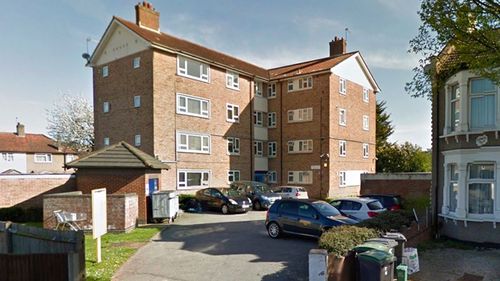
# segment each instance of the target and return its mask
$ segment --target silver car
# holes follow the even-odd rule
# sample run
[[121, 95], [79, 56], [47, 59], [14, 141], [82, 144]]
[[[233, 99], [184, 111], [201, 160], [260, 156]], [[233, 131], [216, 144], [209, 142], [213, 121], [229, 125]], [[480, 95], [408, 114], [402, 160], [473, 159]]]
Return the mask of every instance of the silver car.
[[280, 186], [275, 189], [275, 193], [279, 195], [284, 199], [288, 198], [295, 199], [309, 199], [308, 194], [305, 188], [304, 187], [296, 186]]
[[348, 216], [355, 219], [359, 221], [365, 220], [376, 216], [380, 213], [386, 211], [382, 204], [376, 199], [352, 197], [352, 198], [337, 199], [330, 202], [331, 205], [339, 210], [343, 215]]

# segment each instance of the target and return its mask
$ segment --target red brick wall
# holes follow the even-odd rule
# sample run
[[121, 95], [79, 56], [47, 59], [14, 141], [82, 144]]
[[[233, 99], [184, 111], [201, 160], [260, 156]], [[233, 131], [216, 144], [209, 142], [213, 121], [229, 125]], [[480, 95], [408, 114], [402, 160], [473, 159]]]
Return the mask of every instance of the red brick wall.
[[42, 196], [46, 194], [66, 192], [76, 190], [76, 184], [74, 175], [64, 174], [66, 175], [0, 175], [0, 208], [15, 207], [13, 206], [26, 208], [29, 207], [42, 208], [43, 204], [43, 200]]
[[429, 197], [431, 190], [431, 173], [397, 173], [395, 174], [361, 174], [361, 188], [360, 193], [361, 195], [370, 194], [396, 194], [401, 195], [403, 199], [414, 198]]
[[[84, 230], [92, 230], [92, 219], [91, 194], [83, 194], [80, 192], [71, 192], [65, 193], [53, 194], [44, 196], [43, 205], [43, 218], [44, 228], [53, 229], [57, 223], [52, 211], [59, 210], [75, 213], [82, 213], [86, 215], [86, 220], [77, 223]], [[107, 194], [107, 215], [108, 231], [130, 231], [135, 227], [138, 216], [138, 198], [136, 194]]]

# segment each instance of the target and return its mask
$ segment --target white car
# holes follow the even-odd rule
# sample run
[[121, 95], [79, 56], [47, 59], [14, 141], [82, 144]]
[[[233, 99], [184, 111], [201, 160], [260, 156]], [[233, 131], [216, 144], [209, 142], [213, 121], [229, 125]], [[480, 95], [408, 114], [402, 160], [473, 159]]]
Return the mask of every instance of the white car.
[[380, 213], [386, 211], [382, 204], [377, 199], [367, 198], [361, 198], [353, 197], [351, 198], [337, 199], [330, 202], [331, 205], [339, 210], [343, 214], [350, 217], [360, 221], [368, 219], [376, 216]]
[[308, 194], [305, 188], [304, 187], [296, 186], [281, 186], [275, 189], [275, 193], [279, 195], [284, 199], [288, 198], [297, 199], [308, 199]]

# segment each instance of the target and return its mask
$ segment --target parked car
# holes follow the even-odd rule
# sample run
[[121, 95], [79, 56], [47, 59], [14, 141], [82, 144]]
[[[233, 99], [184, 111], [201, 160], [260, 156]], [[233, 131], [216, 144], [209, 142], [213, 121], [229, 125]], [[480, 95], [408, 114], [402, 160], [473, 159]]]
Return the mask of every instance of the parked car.
[[359, 197], [367, 198], [371, 198], [379, 200], [384, 207], [388, 210], [393, 211], [398, 210], [402, 208], [402, 200], [401, 196], [397, 195], [391, 195], [373, 194], [369, 194], [367, 195], [363, 195]]
[[252, 202], [253, 208], [256, 210], [267, 209], [277, 200], [281, 199], [281, 196], [273, 192], [273, 191], [267, 184], [259, 182], [253, 181], [239, 181], [231, 183], [230, 188], [239, 191], [248, 197]]
[[206, 188], [198, 191], [195, 195], [196, 199], [204, 210], [210, 209], [215, 210], [220, 210], [224, 214], [241, 212], [245, 212], [249, 211], [252, 206], [251, 201], [242, 193], [232, 189], [226, 188]]
[[281, 186], [274, 189], [276, 194], [280, 195], [282, 199], [288, 198], [297, 199], [308, 199], [308, 194], [305, 188], [304, 187], [296, 186]]
[[348, 224], [355, 224], [357, 221], [344, 216], [335, 208], [326, 202], [321, 200], [301, 199], [282, 199], [275, 202], [267, 212], [265, 225], [267, 229], [268, 235], [272, 238], [277, 238], [284, 233], [295, 234], [315, 237], [319, 237], [324, 231], [337, 226]]
[[354, 197], [352, 198], [340, 199], [334, 200], [329, 203], [336, 208], [343, 214], [359, 221], [365, 220], [369, 218], [377, 216], [380, 213], [386, 211], [382, 204], [376, 199], [368, 198], [358, 198]]

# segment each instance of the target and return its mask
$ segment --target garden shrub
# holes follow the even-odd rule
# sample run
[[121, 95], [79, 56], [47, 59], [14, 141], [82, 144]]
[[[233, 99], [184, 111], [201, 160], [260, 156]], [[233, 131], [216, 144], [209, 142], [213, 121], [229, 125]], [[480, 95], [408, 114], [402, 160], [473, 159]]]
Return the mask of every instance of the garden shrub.
[[351, 225], [345, 225], [343, 226], [335, 227], [323, 233], [319, 240], [319, 248], [327, 250], [329, 254], [333, 254], [337, 257], [341, 257], [347, 255], [348, 252], [356, 246], [366, 241], [367, 239], [380, 237], [377, 230], [364, 227], [360, 227]]
[[28, 208], [12, 207], [10, 208], [0, 208], [0, 221], [24, 222], [41, 222], [43, 219], [43, 208]]
[[406, 210], [399, 210], [395, 211], [388, 211], [381, 213], [377, 216], [363, 221], [357, 224], [357, 226], [370, 228], [379, 231], [384, 232], [394, 230], [399, 231], [405, 226], [409, 226], [413, 219], [413, 215], [412, 211]]
[[179, 208], [183, 210], [185, 210], [189, 207], [187, 206], [192, 204], [189, 203], [191, 202], [195, 199], [195, 195], [191, 194], [180, 194], [179, 197]]

